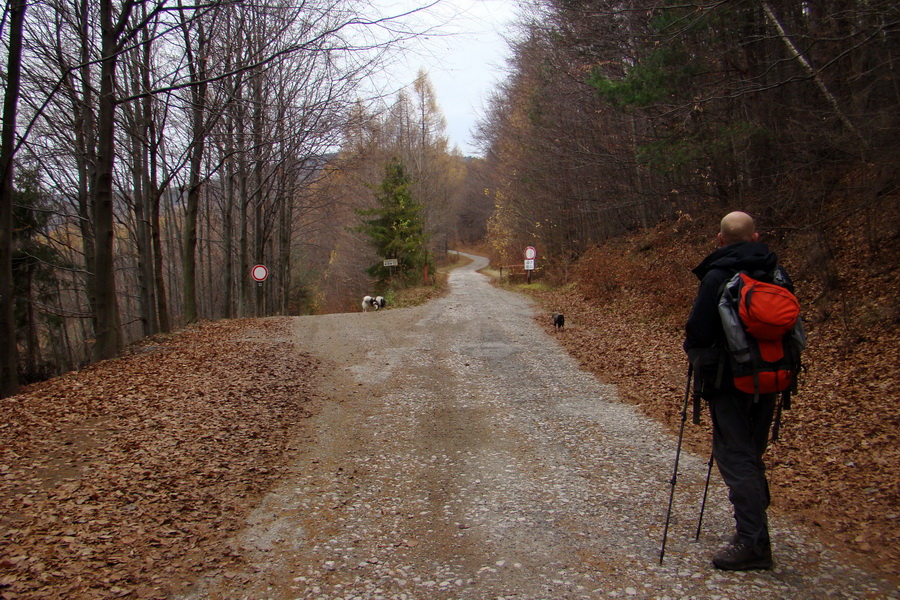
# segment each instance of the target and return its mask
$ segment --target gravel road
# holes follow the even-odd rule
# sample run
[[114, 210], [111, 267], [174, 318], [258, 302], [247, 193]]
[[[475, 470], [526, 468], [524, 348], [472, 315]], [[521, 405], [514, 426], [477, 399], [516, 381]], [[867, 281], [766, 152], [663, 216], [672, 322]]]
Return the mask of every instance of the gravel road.
[[418, 308], [296, 318], [296, 349], [318, 356], [331, 367], [321, 390], [327, 401], [300, 443], [302, 454], [280, 486], [261, 503], [233, 545], [249, 562], [246, 571], [206, 574], [186, 600], [202, 598], [305, 599], [399, 599], [678, 598], [743, 599], [900, 598], [892, 585], [842, 562], [795, 525], [775, 514], [772, 521], [776, 567], [772, 572], [726, 573], [713, 570], [708, 557], [729, 538], [733, 525], [726, 496], [715, 472], [700, 541], [693, 541], [707, 459], [683, 452], [665, 561], [659, 565], [659, 553], [677, 439], [615, 398], [616, 390], [582, 371], [554, 339], [534, 322], [535, 308], [526, 297], [493, 287], [478, 271], [487, 260], [469, 255], [473, 262], [451, 273], [449, 294]]

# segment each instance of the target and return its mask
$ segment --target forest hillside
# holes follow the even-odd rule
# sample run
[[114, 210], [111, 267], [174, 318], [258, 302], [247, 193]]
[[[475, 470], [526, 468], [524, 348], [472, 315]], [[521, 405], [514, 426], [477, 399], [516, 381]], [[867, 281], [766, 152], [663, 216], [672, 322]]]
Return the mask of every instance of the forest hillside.
[[[900, 262], [897, 227], [874, 248], [867, 244], [864, 214], [847, 217], [830, 231], [828, 269], [811, 248], [821, 243], [798, 234], [786, 241], [764, 232], [761, 239], [775, 250], [794, 278], [810, 343], [804, 355], [805, 372], [791, 410], [784, 413], [780, 438], [767, 452], [774, 509], [805, 521], [829, 545], [847, 551], [863, 564], [873, 565], [893, 577], [900, 575], [900, 415], [898, 375], [900, 360], [900, 306], [896, 297]], [[557, 338], [589, 370], [618, 387], [621, 398], [678, 431], [688, 362], [682, 350], [683, 328], [698, 283], [691, 271], [713, 248], [717, 221], [711, 213], [703, 218], [683, 215], [680, 220], [610, 240], [588, 252], [568, 268], [527, 287], [547, 312], [538, 317], [548, 330], [552, 329], [548, 312], [559, 311], [566, 316], [566, 328]], [[704, 456], [711, 442], [709, 417], [704, 413], [701, 427], [687, 423], [685, 435], [689, 447]], [[897, 219], [888, 212], [883, 219]]]

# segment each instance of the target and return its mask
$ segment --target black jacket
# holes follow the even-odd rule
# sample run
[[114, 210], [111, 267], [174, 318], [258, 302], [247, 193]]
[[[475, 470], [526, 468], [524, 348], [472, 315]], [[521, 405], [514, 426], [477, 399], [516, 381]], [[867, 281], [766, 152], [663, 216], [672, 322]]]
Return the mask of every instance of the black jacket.
[[[684, 349], [695, 364], [695, 375], [701, 385], [696, 387], [708, 394], [715, 383], [721, 383], [718, 389], [732, 391], [730, 366], [722, 359], [725, 346], [725, 336], [718, 310], [718, 304], [723, 286], [735, 273], [742, 270], [755, 277], [764, 279], [778, 267], [777, 256], [764, 244], [757, 242], [743, 242], [719, 248], [704, 259], [692, 272], [700, 279], [699, 290], [685, 328]], [[701, 358], [702, 365], [697, 365], [696, 357]], [[784, 272], [785, 279], [791, 288], [790, 280]]]

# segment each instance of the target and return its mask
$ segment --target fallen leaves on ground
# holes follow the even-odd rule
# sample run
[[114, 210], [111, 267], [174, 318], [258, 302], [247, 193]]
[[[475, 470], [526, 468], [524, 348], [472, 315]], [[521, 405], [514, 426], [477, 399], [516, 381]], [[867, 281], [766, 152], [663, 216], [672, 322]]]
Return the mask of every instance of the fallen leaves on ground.
[[18, 396], [0, 400], [0, 596], [5, 600], [32, 598], [164, 598], [180, 583], [209, 568], [223, 569], [237, 559], [223, 542], [242, 525], [244, 515], [283, 472], [304, 420], [312, 413], [311, 395], [318, 363], [292, 349], [289, 319], [208, 322], [175, 335], [146, 340], [128, 355], [31, 387]]

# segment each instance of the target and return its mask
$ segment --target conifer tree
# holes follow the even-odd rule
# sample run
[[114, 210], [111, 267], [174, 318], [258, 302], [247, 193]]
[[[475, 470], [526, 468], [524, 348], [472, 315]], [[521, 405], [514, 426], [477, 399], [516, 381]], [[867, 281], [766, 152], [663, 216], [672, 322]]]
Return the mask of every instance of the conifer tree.
[[369, 217], [355, 230], [367, 234], [381, 259], [397, 259], [397, 267], [385, 267], [382, 260], [367, 269], [367, 273], [376, 278], [379, 284], [383, 285], [396, 277], [404, 284], [412, 283], [422, 268], [428, 263], [427, 238], [421, 213], [422, 207], [413, 197], [411, 190], [412, 182], [400, 159], [394, 158], [386, 165], [384, 178], [374, 193], [378, 206], [372, 209], [356, 210], [360, 216]]

